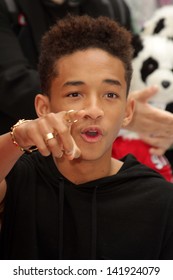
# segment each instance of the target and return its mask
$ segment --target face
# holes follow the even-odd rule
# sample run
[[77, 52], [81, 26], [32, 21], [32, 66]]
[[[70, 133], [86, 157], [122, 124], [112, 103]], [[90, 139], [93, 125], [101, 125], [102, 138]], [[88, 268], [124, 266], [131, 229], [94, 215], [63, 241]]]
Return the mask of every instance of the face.
[[47, 112], [56, 112], [72, 110], [85, 110], [85, 113], [84, 117], [72, 125], [71, 132], [76, 143], [81, 150], [83, 159], [92, 160], [102, 157], [107, 154], [111, 155], [112, 144], [118, 133], [122, 125], [124, 126], [130, 121], [132, 114], [132, 106], [126, 104], [126, 91], [125, 70], [122, 62], [117, 58], [100, 49], [87, 49], [89, 50], [75, 52], [75, 53], [64, 57], [59, 60], [56, 67], [58, 75], [52, 82], [51, 87], [51, 97], [49, 98], [44, 96]]

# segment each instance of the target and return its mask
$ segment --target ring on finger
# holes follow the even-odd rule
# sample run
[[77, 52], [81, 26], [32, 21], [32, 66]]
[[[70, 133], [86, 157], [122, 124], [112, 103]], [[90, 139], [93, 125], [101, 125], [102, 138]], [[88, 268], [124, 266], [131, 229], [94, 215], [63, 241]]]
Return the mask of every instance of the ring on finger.
[[73, 120], [70, 116], [70, 113], [74, 112], [74, 110], [70, 110], [66, 112], [65, 116], [65, 120], [69, 123], [74, 123], [78, 121], [78, 119]]
[[44, 140], [46, 143], [50, 140], [54, 138], [55, 138], [54, 134], [50, 132], [51, 133], [47, 133], [44, 139]]

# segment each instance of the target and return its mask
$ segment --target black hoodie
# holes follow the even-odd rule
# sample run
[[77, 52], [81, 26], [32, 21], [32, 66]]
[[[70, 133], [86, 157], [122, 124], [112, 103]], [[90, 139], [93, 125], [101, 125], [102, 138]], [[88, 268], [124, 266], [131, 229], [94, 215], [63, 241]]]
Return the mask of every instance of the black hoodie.
[[119, 172], [115, 175], [79, 185], [75, 185], [62, 176], [57, 169], [51, 156], [43, 157], [38, 152], [22, 156], [8, 176], [7, 180], [8, 188], [7, 192], [1, 238], [1, 259], [107, 259], [133, 259], [173, 259], [173, 185], [165, 181], [159, 174], [139, 163], [130, 155], [123, 159], [124, 163]]

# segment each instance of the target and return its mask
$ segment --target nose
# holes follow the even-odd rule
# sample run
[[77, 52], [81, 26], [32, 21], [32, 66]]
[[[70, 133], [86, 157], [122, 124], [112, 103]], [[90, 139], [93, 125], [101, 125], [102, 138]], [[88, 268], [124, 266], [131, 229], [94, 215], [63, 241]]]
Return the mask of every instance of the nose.
[[161, 83], [164, 88], [168, 88], [170, 86], [170, 82], [166, 80], [163, 80], [165, 81], [161, 81], [163, 82]]
[[90, 118], [94, 120], [98, 119], [104, 116], [103, 104], [102, 104], [101, 100], [99, 100], [96, 98], [92, 98], [86, 102], [88, 103], [84, 105], [86, 106], [85, 107], [84, 109], [86, 113], [85, 116], [85, 118]]

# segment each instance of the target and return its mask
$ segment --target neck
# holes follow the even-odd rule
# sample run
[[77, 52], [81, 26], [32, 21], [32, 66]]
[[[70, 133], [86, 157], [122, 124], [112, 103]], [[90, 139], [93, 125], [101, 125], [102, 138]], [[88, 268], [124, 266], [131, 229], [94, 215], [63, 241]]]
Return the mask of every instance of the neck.
[[58, 169], [64, 177], [65, 177], [70, 181], [77, 185], [80, 184], [95, 180], [101, 178], [113, 175], [117, 173], [121, 167], [123, 163], [115, 159], [111, 158], [110, 154], [109, 156], [105, 157], [101, 159], [95, 160], [90, 161], [81, 159], [75, 159], [71, 161], [68, 160], [64, 158], [60, 159], [54, 159], [56, 165]]

